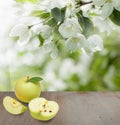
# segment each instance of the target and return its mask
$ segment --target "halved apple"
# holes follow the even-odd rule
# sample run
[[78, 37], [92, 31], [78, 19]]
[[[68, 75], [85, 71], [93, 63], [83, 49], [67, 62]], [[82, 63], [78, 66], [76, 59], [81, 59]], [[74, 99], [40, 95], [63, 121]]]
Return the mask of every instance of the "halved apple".
[[57, 102], [53, 101], [49, 101], [44, 98], [40, 97], [41, 98], [36, 98], [30, 101], [28, 106], [29, 108], [30, 113], [32, 117], [38, 120], [45, 121], [52, 119], [54, 117], [55, 117], [59, 110], [59, 106]]
[[19, 102], [15, 99], [9, 96], [5, 96], [7, 97], [4, 97], [3, 101], [3, 105], [6, 110], [10, 113], [14, 115], [16, 115], [21, 114], [27, 110], [27, 107], [23, 105], [23, 104]]

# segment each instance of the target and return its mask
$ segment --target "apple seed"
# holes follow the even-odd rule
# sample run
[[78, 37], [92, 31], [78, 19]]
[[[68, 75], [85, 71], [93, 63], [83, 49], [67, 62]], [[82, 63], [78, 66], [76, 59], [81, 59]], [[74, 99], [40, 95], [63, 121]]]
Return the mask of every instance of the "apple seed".
[[52, 111], [53, 110], [49, 110], [50, 114]]
[[47, 110], [44, 110], [45, 113]]

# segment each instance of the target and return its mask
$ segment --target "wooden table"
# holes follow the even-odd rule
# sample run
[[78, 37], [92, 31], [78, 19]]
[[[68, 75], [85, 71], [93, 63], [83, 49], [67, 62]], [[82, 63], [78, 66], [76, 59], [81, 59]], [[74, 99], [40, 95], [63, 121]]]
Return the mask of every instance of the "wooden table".
[[2, 103], [3, 97], [7, 96], [8, 95], [12, 97], [16, 98], [13, 92], [0, 92], [0, 125], [120, 125], [120, 92], [42, 92], [41, 96], [46, 98], [50, 100], [54, 100], [57, 101], [60, 107], [59, 113], [58, 113], [56, 117], [51, 120], [46, 122], [42, 122], [34, 119], [30, 116], [28, 109], [24, 114], [16, 116], [9, 114], [4, 108]]

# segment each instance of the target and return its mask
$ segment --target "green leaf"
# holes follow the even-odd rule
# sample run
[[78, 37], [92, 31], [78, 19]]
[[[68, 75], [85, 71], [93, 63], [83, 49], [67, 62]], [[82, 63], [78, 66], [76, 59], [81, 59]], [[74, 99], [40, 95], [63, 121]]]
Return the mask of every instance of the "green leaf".
[[61, 22], [61, 12], [59, 8], [53, 8], [51, 11], [51, 13], [56, 22]]
[[65, 7], [61, 9], [61, 22], [64, 21], [65, 17], [66, 7]]
[[83, 16], [81, 13], [78, 13], [77, 15], [79, 23], [83, 30], [83, 34], [86, 36], [89, 36], [92, 32], [94, 28], [92, 21], [88, 18]]
[[33, 77], [27, 80], [29, 81], [26, 82], [38, 83], [40, 82], [38, 81], [44, 80], [40, 77]]
[[118, 10], [114, 9], [112, 13], [109, 17], [113, 23], [119, 26], [120, 26], [120, 12]]
[[45, 23], [46, 24], [50, 26], [51, 27], [53, 27], [57, 25], [57, 23], [54, 18], [51, 18], [50, 20]]
[[93, 30], [93, 25], [92, 21], [88, 18], [85, 17], [83, 18], [84, 22], [84, 26], [85, 28], [83, 33], [87, 35]]
[[66, 7], [65, 7], [61, 9], [60, 9], [56, 7], [52, 9], [51, 12], [52, 15], [56, 22], [60, 22], [64, 21], [66, 9]]
[[35, 11], [31, 14], [34, 16], [39, 17], [43, 19], [47, 19], [46, 18], [50, 17], [50, 13], [48, 12], [38, 10], [36, 11]]
[[28, 2], [36, 4], [40, 2], [40, 0], [16, 0], [16, 2], [18, 2], [23, 3]]
[[85, 29], [84, 25], [84, 21], [83, 17], [81, 13], [77, 13], [78, 21], [83, 30]]
[[44, 42], [44, 38], [39, 34], [38, 36], [40, 43], [39, 47], [40, 46], [42, 46]]
[[54, 26], [53, 29], [53, 37], [54, 35], [53, 41], [58, 41], [63, 39], [63, 37], [61, 35], [58, 30], [59, 26]]

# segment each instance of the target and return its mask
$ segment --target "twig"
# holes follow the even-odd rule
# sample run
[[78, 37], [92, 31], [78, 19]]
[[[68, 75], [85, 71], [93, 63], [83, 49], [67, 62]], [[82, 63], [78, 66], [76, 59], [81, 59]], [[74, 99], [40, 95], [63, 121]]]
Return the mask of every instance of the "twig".
[[82, 6], [93, 3], [92, 1], [86, 2], [84, 2], [80, 1], [76, 3], [77, 8], [78, 7]]

